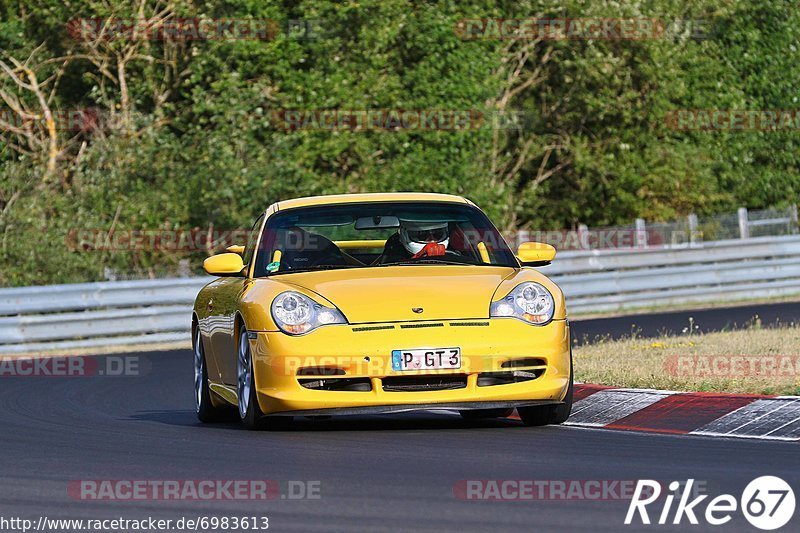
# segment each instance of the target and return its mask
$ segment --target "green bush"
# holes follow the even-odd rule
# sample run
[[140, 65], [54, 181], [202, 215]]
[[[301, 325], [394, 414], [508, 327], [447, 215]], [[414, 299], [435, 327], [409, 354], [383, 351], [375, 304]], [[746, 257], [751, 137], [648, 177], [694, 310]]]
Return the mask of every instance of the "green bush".
[[[0, 132], [0, 285], [9, 286], [176, 274], [185, 259], [195, 273], [206, 251], [122, 250], [75, 250], [70, 240], [77, 230], [111, 231], [208, 228], [248, 228], [259, 212], [276, 200], [306, 195], [407, 190], [455, 193], [472, 198], [503, 228], [545, 229], [624, 224], [639, 216], [654, 220], [796, 202], [799, 188], [797, 132], [674, 131], [667, 126], [667, 114], [680, 109], [796, 109], [799, 13], [789, 1], [745, 0], [727, 3], [687, 0], [630, 3], [574, 0], [434, 2], [382, 1], [339, 2], [323, 0], [293, 2], [233, 0], [197, 4], [187, 0], [166, 2], [175, 17], [241, 18], [314, 21], [314, 34], [307, 38], [281, 33], [270, 40], [144, 41], [125, 65], [125, 98], [115, 68], [104, 74], [97, 63], [83, 58], [88, 49], [66, 33], [67, 21], [76, 17], [132, 17], [132, 1], [123, 1], [110, 13], [105, 2], [81, 0], [69, 3], [0, 4], [0, 49], [23, 61], [40, 45], [32, 63], [42, 81], [64, 64], [51, 105], [54, 110], [101, 109], [101, 127], [67, 140], [75, 132], [59, 131], [60, 154], [54, 174], [46, 173], [46, 152], [21, 155], [10, 132]], [[507, 110], [524, 116], [522, 129], [455, 131], [283, 131], [273, 121], [276, 110], [448, 109], [493, 112], [508, 86], [508, 74], [526, 41], [464, 39], [453, 30], [458, 20], [483, 17], [560, 18], [657, 18], [672, 28], [662, 38], [638, 40], [545, 40], [532, 46], [520, 74], [536, 78], [509, 100]], [[35, 108], [37, 101], [0, 71], [0, 88]], [[109, 40], [101, 52], [114, 68], [132, 43]], [[693, 38], [685, 21], [703, 19], [710, 38]]]

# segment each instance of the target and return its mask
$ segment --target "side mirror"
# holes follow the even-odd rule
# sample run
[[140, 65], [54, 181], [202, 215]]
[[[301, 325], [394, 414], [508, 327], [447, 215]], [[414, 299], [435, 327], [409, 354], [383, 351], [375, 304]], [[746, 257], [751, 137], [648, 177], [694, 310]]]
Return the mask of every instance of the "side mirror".
[[236, 253], [223, 253], [209, 257], [203, 261], [203, 269], [209, 274], [215, 276], [237, 276], [241, 275], [244, 268], [242, 257]]
[[533, 242], [525, 242], [520, 245], [517, 254], [517, 258], [523, 266], [544, 266], [549, 264], [556, 257], [556, 249], [551, 245], [545, 243]]
[[245, 250], [245, 246], [241, 245], [231, 245], [226, 248], [226, 251], [229, 252], [241, 255], [244, 251]]

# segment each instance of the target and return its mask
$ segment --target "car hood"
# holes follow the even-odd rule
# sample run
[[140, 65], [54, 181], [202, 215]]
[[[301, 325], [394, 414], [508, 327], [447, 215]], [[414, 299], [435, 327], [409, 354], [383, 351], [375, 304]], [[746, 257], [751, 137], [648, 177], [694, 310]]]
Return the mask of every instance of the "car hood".
[[333, 270], [317, 272], [296, 273], [279, 277], [282, 283], [316, 293], [329, 301], [339, 308], [351, 324], [361, 323], [417, 320], [471, 319], [488, 318], [492, 296], [503, 280], [515, 274], [516, 270], [511, 267], [423, 265], [400, 266]]

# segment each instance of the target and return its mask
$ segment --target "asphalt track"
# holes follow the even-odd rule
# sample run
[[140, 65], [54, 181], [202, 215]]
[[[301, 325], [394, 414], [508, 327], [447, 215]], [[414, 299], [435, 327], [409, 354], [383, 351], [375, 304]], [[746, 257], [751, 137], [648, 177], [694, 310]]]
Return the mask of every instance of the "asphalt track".
[[[1, 377], [0, 414], [2, 465], [0, 480], [0, 517], [47, 518], [167, 518], [245, 515], [269, 516], [270, 531], [620, 531], [631, 530], [754, 531], [739, 512], [725, 526], [657, 526], [623, 526], [628, 501], [465, 501], [454, 496], [454, 487], [462, 480], [632, 480], [647, 478], [667, 481], [691, 478], [704, 481], [713, 496], [728, 492], [738, 498], [747, 482], [761, 475], [780, 475], [796, 489], [800, 486], [800, 455], [796, 444], [790, 443], [645, 434], [564, 427], [528, 428], [513, 420], [466, 422], [456, 415], [441, 413], [299, 421], [290, 432], [250, 432], [235, 423], [201, 425], [194, 416], [192, 394], [192, 359], [189, 351], [139, 353], [143, 374], [135, 377]], [[320, 481], [320, 499], [253, 501], [80, 501], [67, 494], [70, 481], [83, 479], [178, 480], [225, 479], [267, 479], [279, 481], [283, 492], [288, 481]], [[798, 513], [785, 530], [797, 529]]]
[[689, 333], [690, 328], [693, 333], [703, 333], [746, 328], [754, 324], [754, 317], [758, 317], [762, 327], [772, 327], [783, 325], [800, 323], [800, 301], [758, 304], [663, 312], [622, 316], [576, 319], [571, 322], [573, 342], [579, 343], [591, 342], [599, 337], [617, 338], [634, 335], [648, 338], [661, 336], [666, 333], [673, 334]]

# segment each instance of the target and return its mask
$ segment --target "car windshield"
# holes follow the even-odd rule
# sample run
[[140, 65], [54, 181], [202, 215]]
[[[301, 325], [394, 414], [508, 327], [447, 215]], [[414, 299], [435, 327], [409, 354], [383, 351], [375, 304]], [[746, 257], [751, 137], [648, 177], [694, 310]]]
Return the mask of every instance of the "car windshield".
[[465, 204], [408, 202], [375, 202], [303, 207], [279, 212], [268, 218], [256, 255], [254, 273], [256, 277], [301, 271], [396, 266], [432, 265], [466, 265], [519, 267], [519, 263], [498, 231], [479, 209]]

